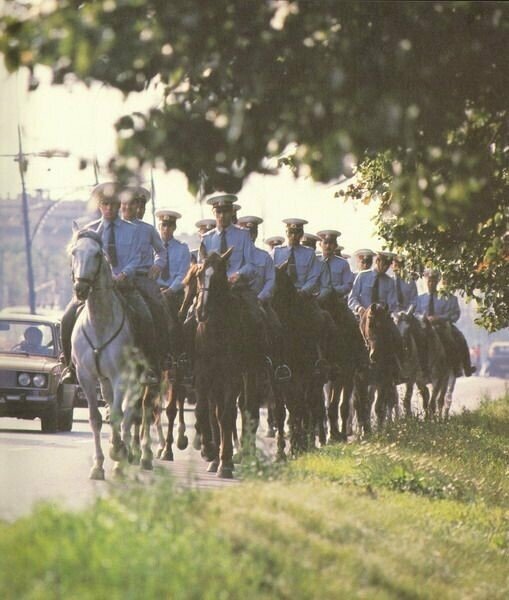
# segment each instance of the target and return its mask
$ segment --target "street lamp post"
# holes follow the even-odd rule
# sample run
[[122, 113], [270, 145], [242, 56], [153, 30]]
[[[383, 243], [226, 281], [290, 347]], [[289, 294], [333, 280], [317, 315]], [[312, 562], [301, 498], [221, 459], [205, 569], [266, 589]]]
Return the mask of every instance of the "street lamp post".
[[25, 164], [25, 160], [22, 148], [21, 128], [18, 124], [18, 132], [19, 150], [18, 159], [22, 190], [22, 208], [25, 242], [25, 247], [27, 267], [28, 293], [28, 299], [31, 314], [35, 314], [36, 301], [33, 269], [32, 256], [32, 242], [30, 232], [30, 227], [28, 205], [28, 200], [26, 190], [24, 174]]

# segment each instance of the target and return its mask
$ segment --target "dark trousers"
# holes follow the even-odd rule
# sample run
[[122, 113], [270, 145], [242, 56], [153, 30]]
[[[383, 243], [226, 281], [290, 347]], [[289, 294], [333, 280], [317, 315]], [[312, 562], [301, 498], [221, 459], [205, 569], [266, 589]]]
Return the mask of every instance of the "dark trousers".
[[170, 351], [170, 346], [168, 328], [168, 322], [165, 313], [162, 296], [158, 285], [156, 281], [146, 276], [140, 276], [136, 275], [134, 279], [134, 284], [146, 303], [150, 312], [154, 324], [157, 350], [164, 359]]
[[472, 367], [469, 348], [466, 339], [463, 334], [455, 325], [451, 324], [451, 334], [456, 346], [460, 359], [462, 365], [465, 371], [468, 372], [472, 369]]
[[[151, 367], [157, 371], [159, 370], [159, 354], [157, 350], [156, 338], [154, 324], [148, 307], [141, 294], [133, 286], [125, 287], [120, 290], [128, 305], [134, 314], [134, 318], [130, 319], [131, 324], [134, 330], [135, 343], [142, 349]], [[61, 342], [66, 365], [70, 367], [72, 346], [71, 342], [72, 332], [80, 309], [85, 303], [74, 299], [68, 305], [61, 320]]]

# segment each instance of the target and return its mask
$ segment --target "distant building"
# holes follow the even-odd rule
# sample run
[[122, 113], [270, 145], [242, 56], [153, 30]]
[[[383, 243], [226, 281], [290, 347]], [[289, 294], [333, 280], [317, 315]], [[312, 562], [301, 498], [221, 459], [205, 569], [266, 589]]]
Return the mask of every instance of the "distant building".
[[[87, 202], [82, 200], [56, 201], [40, 196], [28, 196], [29, 212], [29, 222], [32, 239], [32, 255], [37, 305], [63, 308], [71, 296], [72, 290], [67, 247], [72, 235], [72, 221], [79, 219], [92, 220], [97, 213], [90, 212]], [[0, 309], [6, 306], [27, 304], [27, 288], [24, 229], [21, 197], [15, 198], [0, 199]]]

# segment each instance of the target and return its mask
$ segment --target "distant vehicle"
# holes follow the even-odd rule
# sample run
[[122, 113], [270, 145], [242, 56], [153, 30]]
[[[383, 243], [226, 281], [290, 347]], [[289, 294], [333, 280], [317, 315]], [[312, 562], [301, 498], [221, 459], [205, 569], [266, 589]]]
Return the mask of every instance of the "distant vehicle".
[[484, 375], [505, 378], [509, 378], [509, 342], [493, 342], [488, 349], [488, 357], [484, 369]]
[[78, 386], [60, 384], [60, 377], [62, 366], [59, 360], [60, 349], [59, 318], [39, 315], [18, 314], [1, 311], [0, 316], [0, 417], [12, 417], [24, 419], [40, 418], [42, 432], [72, 431], [74, 406]]
[[[0, 316], [16, 314], [17, 315], [31, 315], [30, 307], [26, 306], [8, 306], [0, 310]], [[63, 310], [56, 308], [40, 307], [36, 307], [36, 315], [45, 316], [51, 318], [55, 318], [59, 321], [63, 313]]]

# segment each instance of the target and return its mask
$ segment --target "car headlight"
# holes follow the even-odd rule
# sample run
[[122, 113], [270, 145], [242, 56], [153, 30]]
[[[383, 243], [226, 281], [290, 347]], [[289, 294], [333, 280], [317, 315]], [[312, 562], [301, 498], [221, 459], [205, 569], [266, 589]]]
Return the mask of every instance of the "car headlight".
[[25, 387], [29, 386], [31, 382], [31, 378], [29, 374], [27, 373], [19, 373], [17, 379], [19, 385], [23, 387]]
[[37, 387], [41, 388], [46, 386], [46, 376], [43, 374], [37, 374], [35, 375], [34, 375], [32, 380], [35, 387]]

